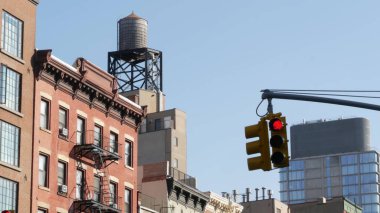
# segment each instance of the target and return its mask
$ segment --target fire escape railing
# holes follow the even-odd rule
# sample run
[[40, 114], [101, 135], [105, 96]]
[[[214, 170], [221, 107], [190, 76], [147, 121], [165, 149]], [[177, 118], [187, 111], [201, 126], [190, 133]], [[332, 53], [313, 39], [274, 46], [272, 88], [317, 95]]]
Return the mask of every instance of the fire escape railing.
[[76, 193], [77, 200], [74, 203], [74, 208], [80, 212], [98, 212], [117, 213], [121, 212], [122, 198], [117, 196], [116, 187], [111, 185], [109, 174], [108, 166], [121, 158], [118, 154], [118, 142], [103, 136], [102, 132], [91, 130], [83, 132], [76, 132], [76, 144], [73, 149], [74, 156], [77, 160], [78, 168], [82, 168], [82, 164], [86, 158], [86, 162], [92, 164], [96, 170], [95, 176], [100, 179], [99, 180], [96, 186], [92, 184], [88, 184], [84, 177], [82, 181], [81, 187], [77, 186]]

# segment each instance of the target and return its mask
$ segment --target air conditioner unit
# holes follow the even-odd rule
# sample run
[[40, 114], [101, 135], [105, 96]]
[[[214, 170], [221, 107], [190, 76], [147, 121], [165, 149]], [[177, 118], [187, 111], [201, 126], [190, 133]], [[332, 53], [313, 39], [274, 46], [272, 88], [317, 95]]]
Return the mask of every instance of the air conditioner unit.
[[116, 203], [112, 203], [111, 205], [110, 203], [110, 207], [115, 208], [113, 209], [117, 209], [117, 204]]
[[68, 129], [64, 128], [60, 128], [59, 130], [59, 134], [66, 137], [68, 136]]
[[67, 189], [68, 191], [67, 185], [59, 185], [58, 190], [60, 193], [67, 193]]

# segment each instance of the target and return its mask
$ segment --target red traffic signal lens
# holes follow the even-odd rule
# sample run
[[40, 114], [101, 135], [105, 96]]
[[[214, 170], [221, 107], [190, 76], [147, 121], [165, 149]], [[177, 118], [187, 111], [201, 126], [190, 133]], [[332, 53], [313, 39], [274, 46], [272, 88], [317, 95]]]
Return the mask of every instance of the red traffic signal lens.
[[284, 127], [284, 125], [280, 119], [276, 118], [275, 118], [271, 120], [270, 119], [269, 126], [272, 131], [279, 131], [283, 129]]

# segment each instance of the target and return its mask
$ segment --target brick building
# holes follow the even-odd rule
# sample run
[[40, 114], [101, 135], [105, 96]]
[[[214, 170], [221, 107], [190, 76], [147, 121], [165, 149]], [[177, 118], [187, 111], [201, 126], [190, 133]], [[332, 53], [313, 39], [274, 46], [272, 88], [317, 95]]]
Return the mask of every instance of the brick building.
[[33, 157], [32, 212], [44, 213], [49, 212], [118, 212], [137, 212], [138, 205], [137, 188], [137, 128], [142, 119], [144, 111], [140, 106], [118, 94], [114, 77], [82, 58], [77, 59], [74, 66], [68, 65], [51, 54], [51, 50], [40, 50], [35, 52], [34, 61], [34, 70], [36, 78], [35, 95], [35, 116]]
[[34, 53], [35, 45], [36, 11], [38, 0], [0, 0], [0, 66], [0, 212], [4, 210], [14, 210], [17, 212], [30, 212], [31, 201], [30, 197], [31, 193], [31, 182], [32, 178], [31, 171], [32, 148], [33, 112], [33, 94], [34, 80], [31, 58]]

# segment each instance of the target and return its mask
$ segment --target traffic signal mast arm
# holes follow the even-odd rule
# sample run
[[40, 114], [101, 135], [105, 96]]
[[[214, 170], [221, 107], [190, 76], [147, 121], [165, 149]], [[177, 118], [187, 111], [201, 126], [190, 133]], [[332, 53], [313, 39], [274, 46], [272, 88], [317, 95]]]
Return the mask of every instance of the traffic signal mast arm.
[[380, 106], [378, 105], [371, 104], [360, 102], [345, 100], [332, 98], [328, 98], [315, 96], [305, 95], [293, 94], [279, 93], [266, 89], [267, 90], [262, 90], [263, 94], [262, 95], [262, 99], [268, 99], [269, 104], [268, 107], [268, 111], [269, 113], [273, 113], [273, 107], [272, 109], [271, 99], [280, 99], [295, 100], [304, 101], [315, 102], [324, 103], [354, 107], [380, 111]]

